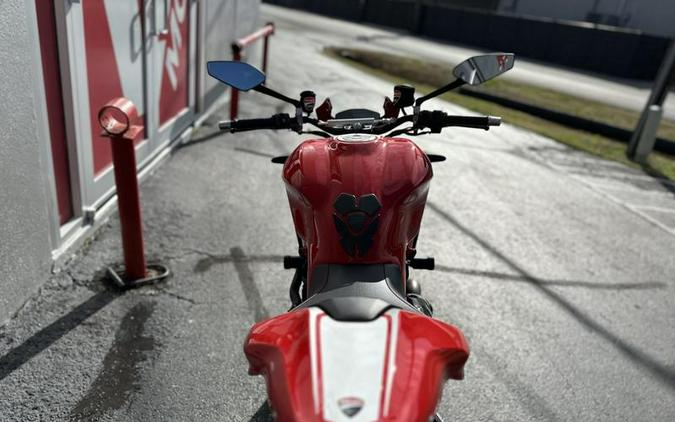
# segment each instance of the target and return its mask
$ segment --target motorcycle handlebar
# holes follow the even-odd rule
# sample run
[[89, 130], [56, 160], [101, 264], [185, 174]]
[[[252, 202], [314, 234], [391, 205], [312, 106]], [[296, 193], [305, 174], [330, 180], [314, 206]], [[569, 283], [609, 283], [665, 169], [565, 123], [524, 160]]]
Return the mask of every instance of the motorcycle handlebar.
[[223, 121], [219, 122], [219, 130], [229, 130], [231, 133], [244, 131], [266, 129], [289, 129], [293, 127], [294, 122], [288, 114], [277, 114], [270, 118], [256, 119], [248, 119], [229, 121]]
[[497, 126], [501, 125], [501, 118], [493, 116], [447, 116], [444, 120], [444, 126], [459, 126], [463, 127], [488, 129], [492, 126]]
[[[491, 116], [459, 116], [449, 115], [441, 111], [421, 111], [413, 128], [428, 128], [435, 133], [439, 133], [443, 127], [455, 126], [473, 128], [479, 128], [487, 130], [492, 126], [499, 126], [502, 118]], [[300, 130], [301, 126], [296, 119], [291, 118], [288, 114], [277, 114], [270, 118], [260, 119], [250, 119], [220, 122], [218, 127], [222, 130], [228, 130], [232, 133], [251, 130], [270, 129], [274, 130], [283, 129], [289, 129]], [[379, 134], [387, 133], [403, 123], [413, 121], [414, 115], [409, 115], [369, 128], [368, 132]], [[303, 123], [309, 123], [330, 134], [336, 135], [355, 132], [353, 129], [331, 127], [320, 121], [307, 117], [303, 117]], [[404, 132], [409, 129], [400, 131]]]
[[487, 130], [492, 126], [499, 126], [501, 123], [501, 118], [492, 116], [463, 116], [449, 115], [441, 111], [421, 111], [415, 125], [421, 128], [428, 128], [434, 133], [440, 133], [442, 128], [451, 126], [473, 128], [478, 128]]

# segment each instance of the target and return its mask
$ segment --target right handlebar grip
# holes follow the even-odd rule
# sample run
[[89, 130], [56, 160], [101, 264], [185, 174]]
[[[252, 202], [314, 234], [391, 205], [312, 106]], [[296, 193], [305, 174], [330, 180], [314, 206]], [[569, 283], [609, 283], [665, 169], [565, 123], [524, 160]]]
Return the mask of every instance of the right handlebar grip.
[[445, 125], [450, 126], [459, 126], [463, 127], [488, 129], [492, 126], [499, 126], [501, 123], [501, 118], [492, 116], [447, 116], [445, 120]]

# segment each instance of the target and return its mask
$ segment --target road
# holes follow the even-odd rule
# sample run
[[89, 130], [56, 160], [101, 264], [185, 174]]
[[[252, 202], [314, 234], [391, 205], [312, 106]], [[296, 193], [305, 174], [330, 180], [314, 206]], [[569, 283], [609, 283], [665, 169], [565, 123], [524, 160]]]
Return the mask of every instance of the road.
[[[479, 54], [483, 51], [466, 47], [454, 46], [385, 29], [343, 21], [301, 11], [269, 5], [263, 5], [263, 12], [282, 29], [291, 29], [301, 34], [303, 39], [310, 39], [313, 44], [373, 49], [451, 63], [459, 63], [469, 57]], [[651, 87], [648, 83], [604, 78], [596, 75], [552, 66], [518, 57], [516, 68], [505, 77], [518, 81], [556, 90], [580, 97], [638, 111], [642, 110], [649, 96]], [[664, 105], [664, 117], [675, 120], [675, 96], [670, 95]]]
[[[464, 381], [447, 383], [439, 411], [448, 421], [675, 421], [675, 253], [675, 189], [628, 168], [575, 152], [550, 140], [506, 124], [489, 132], [461, 129], [419, 139], [418, 144], [430, 153], [445, 154], [449, 160], [434, 165], [435, 174], [418, 246], [421, 255], [437, 257], [438, 271], [418, 273], [424, 292], [434, 305], [437, 318], [458, 325], [465, 333], [472, 350]], [[120, 293], [101, 281], [104, 268], [120, 259], [119, 221], [113, 217], [92, 242], [0, 331], [0, 421], [80, 420], [115, 421], [268, 421], [263, 379], [248, 376], [241, 345], [252, 322], [287, 310], [290, 273], [282, 270], [281, 256], [294, 253], [295, 241], [278, 165], [270, 164], [269, 157], [289, 152], [299, 141], [291, 132], [263, 132], [216, 136], [213, 117], [141, 187], [148, 255], [172, 268], [173, 277], [161, 285]], [[391, 85], [321, 55], [321, 37], [282, 23], [273, 41], [268, 84], [292, 96], [307, 88], [332, 97], [336, 108], [380, 106]], [[243, 117], [263, 117], [287, 108], [254, 92], [242, 94]], [[430, 101], [428, 106], [462, 114], [463, 109], [441, 101]]]

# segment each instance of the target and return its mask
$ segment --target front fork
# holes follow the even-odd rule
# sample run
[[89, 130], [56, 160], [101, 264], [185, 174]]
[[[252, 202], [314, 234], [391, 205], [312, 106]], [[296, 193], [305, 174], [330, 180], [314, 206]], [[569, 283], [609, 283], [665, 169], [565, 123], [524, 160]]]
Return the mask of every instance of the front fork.
[[300, 236], [296, 236], [298, 243], [298, 256], [294, 257], [288, 256], [284, 256], [284, 269], [293, 269], [295, 270], [289, 291], [289, 295], [291, 303], [291, 310], [307, 299], [307, 273], [308, 269], [307, 256], [307, 251]]
[[291, 309], [299, 305], [303, 301], [307, 299], [307, 259], [302, 256], [293, 257], [291, 256], [284, 256], [284, 269], [293, 269], [295, 270], [289, 291], [289, 295], [291, 303]]
[[416, 258], [416, 250], [417, 236], [407, 250], [406, 269], [406, 297], [407, 301], [422, 313], [428, 316], [433, 316], [433, 307], [422, 295], [421, 286], [413, 275], [412, 269], [418, 269], [433, 270], [435, 267], [435, 262], [434, 258]]

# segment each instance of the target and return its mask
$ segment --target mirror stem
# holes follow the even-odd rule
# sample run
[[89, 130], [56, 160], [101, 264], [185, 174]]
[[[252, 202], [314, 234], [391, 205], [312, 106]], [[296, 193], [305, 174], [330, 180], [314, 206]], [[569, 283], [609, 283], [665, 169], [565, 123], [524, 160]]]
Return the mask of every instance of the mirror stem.
[[462, 86], [467, 83], [460, 79], [456, 79], [456, 80], [447, 85], [440, 88], [422, 97], [419, 97], [416, 101], [414, 106], [419, 107], [421, 104], [429, 99], [436, 97], [444, 93]]
[[291, 104], [298, 108], [302, 107], [301, 102], [288, 97], [269, 88], [263, 85], [258, 85], [257, 87], [253, 88], [253, 90], [278, 99]]

